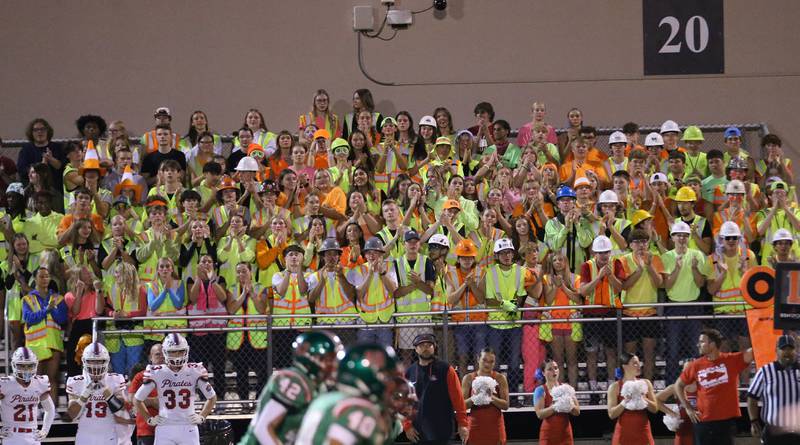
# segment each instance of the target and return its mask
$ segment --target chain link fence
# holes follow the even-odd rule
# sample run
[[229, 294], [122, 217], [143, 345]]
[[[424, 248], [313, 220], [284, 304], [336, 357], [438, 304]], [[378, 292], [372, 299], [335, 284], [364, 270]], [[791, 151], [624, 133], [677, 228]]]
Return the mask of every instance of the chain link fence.
[[[623, 312], [641, 305], [626, 306], [625, 310], [614, 310], [602, 316], [590, 315], [591, 310], [604, 309], [597, 306], [559, 306], [520, 309], [520, 320], [503, 322], [455, 321], [458, 315], [484, 313], [488, 310], [455, 311], [446, 314], [436, 313], [395, 314], [395, 318], [409, 319], [406, 323], [366, 324], [351, 315], [325, 315], [325, 324], [316, 316], [245, 316], [245, 326], [217, 328], [179, 328], [156, 330], [108, 330], [103, 325], [108, 319], [96, 318], [94, 335], [106, 342], [116, 336], [150, 333], [182, 332], [191, 344], [190, 360], [202, 362], [210, 372], [223, 412], [231, 414], [248, 413], [272, 371], [291, 365], [294, 338], [306, 329], [326, 329], [336, 333], [346, 346], [365, 341], [371, 341], [394, 347], [406, 367], [414, 361], [413, 339], [421, 333], [433, 333], [437, 339], [437, 356], [453, 365], [461, 376], [476, 369], [480, 352], [487, 346], [496, 352], [498, 369], [508, 376], [513, 408], [532, 409], [532, 392], [539, 383], [535, 379], [536, 370], [545, 358], [553, 358], [562, 365], [561, 379], [575, 387], [584, 409], [605, 409], [605, 390], [615, 380], [619, 353], [623, 351], [637, 355], [642, 360], [642, 376], [652, 380], [657, 391], [676, 381], [685, 361], [698, 355], [696, 346], [700, 332], [703, 328], [717, 328], [727, 338], [723, 350], [740, 350], [749, 346], [748, 331], [744, 314], [723, 315], [713, 311], [726, 303], [697, 303], [685, 304], [661, 303], [645, 305], [657, 307], [657, 314], [649, 317], [630, 317]], [[742, 374], [742, 386], [746, 386], [754, 368]], [[249, 322], [261, 322], [262, 326], [255, 328], [246, 326]], [[235, 319], [225, 316], [185, 318], [207, 318]], [[570, 313], [569, 317], [557, 318], [565, 311]]]

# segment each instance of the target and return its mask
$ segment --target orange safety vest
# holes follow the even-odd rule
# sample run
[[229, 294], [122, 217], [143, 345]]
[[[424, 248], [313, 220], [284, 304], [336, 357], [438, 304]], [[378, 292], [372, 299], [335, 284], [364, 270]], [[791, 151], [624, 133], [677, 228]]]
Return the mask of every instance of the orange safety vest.
[[[283, 279], [288, 279], [290, 280], [286, 295], [282, 297], [276, 292], [273, 293], [273, 314], [280, 315], [311, 314], [311, 309], [307, 297], [300, 294], [298, 282], [298, 277], [292, 273], [284, 272]], [[273, 320], [273, 325], [278, 326], [307, 326], [311, 324], [310, 318], [277, 318]], [[300, 278], [305, 279], [305, 277]]]
[[[485, 309], [485, 304], [479, 303], [472, 290], [467, 287], [462, 294], [457, 304], [452, 308], [465, 310], [476, 309]], [[464, 271], [459, 267], [449, 267], [445, 275], [447, 282], [454, 290], [463, 284], [468, 273]], [[458, 313], [450, 315], [453, 321], [486, 321], [488, 317], [487, 312], [473, 312], [471, 313]], [[479, 268], [478, 279], [482, 275]]]
[[[142, 144], [144, 147], [147, 154], [157, 151], [159, 146], [156, 137], [156, 130], [151, 130], [143, 135], [142, 140]], [[178, 149], [181, 140], [179, 134], [172, 132], [172, 148]]]

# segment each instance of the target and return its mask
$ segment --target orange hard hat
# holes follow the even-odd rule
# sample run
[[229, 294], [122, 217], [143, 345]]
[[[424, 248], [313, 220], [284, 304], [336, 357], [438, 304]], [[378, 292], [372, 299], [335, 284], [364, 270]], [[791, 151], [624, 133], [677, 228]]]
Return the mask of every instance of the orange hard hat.
[[465, 238], [457, 243], [455, 250], [455, 254], [460, 257], [476, 257], [478, 253], [477, 249], [475, 245], [471, 239]]

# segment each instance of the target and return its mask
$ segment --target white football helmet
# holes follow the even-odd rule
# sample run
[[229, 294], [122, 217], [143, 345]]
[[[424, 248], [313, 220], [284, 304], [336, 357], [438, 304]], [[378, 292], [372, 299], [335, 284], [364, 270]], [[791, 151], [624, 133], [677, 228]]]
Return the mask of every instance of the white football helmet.
[[189, 346], [185, 337], [178, 333], [170, 333], [165, 338], [162, 344], [162, 348], [166, 363], [170, 366], [179, 368], [184, 366], [188, 362]]
[[18, 347], [11, 356], [11, 365], [13, 374], [16, 378], [26, 382], [30, 382], [37, 372], [38, 360], [37, 356], [28, 347]]
[[82, 361], [84, 369], [84, 373], [90, 377], [94, 381], [100, 381], [107, 373], [110, 360], [110, 356], [106, 348], [100, 342], [93, 342], [86, 346], [82, 355]]

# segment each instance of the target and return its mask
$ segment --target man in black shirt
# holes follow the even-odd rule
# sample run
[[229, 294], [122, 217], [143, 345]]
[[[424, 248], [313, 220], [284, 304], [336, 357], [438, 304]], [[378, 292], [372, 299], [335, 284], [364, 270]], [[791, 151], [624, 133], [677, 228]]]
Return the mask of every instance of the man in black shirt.
[[185, 172], [187, 168], [185, 155], [180, 151], [172, 147], [172, 131], [170, 126], [165, 124], [156, 125], [156, 137], [158, 144], [158, 150], [146, 155], [142, 163], [141, 170], [141, 174], [146, 180], [148, 186], [151, 187], [155, 185], [157, 180], [158, 171], [162, 162], [171, 159], [179, 163]]

